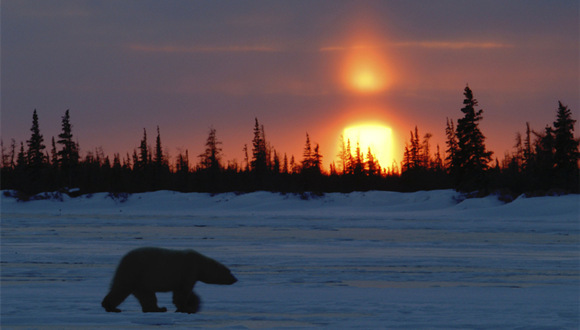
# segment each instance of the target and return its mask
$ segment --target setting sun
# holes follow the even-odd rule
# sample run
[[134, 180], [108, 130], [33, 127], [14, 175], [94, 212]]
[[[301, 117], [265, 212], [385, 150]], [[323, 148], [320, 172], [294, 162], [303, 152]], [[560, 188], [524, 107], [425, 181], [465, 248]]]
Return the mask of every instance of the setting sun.
[[393, 158], [393, 150], [394, 148], [391, 128], [380, 124], [360, 124], [345, 128], [342, 133], [345, 143], [350, 140], [351, 147], [351, 151], [354, 155], [358, 143], [359, 144], [361, 153], [366, 157], [369, 147], [374, 156], [379, 162], [382, 168], [392, 167]]
[[386, 67], [383, 59], [377, 51], [371, 47], [358, 47], [353, 49], [347, 58], [343, 73], [343, 79], [347, 87], [352, 90], [362, 93], [368, 93], [379, 92], [386, 89], [389, 84]]
[[368, 92], [381, 89], [382, 85], [381, 81], [377, 74], [370, 69], [362, 69], [354, 74], [353, 81], [353, 85], [359, 90]]

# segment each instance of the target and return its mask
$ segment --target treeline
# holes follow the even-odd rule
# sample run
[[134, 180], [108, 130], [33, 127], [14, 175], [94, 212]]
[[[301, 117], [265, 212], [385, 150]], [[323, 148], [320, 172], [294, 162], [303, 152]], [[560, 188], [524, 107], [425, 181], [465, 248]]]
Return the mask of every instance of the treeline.
[[355, 141], [344, 140], [336, 160], [330, 160], [330, 172], [322, 169], [323, 156], [318, 144], [312, 144], [307, 133], [302, 155], [299, 159], [279, 153], [266, 138], [265, 129], [256, 118], [251, 145], [244, 145], [244, 158], [241, 164], [222, 160], [221, 143], [214, 128], [210, 128], [203, 153], [197, 155], [198, 162], [190, 162], [189, 151], [180, 152], [172, 163], [162, 145], [159, 126], [153, 149], [149, 144], [145, 129], [138, 148], [124, 155], [114, 154], [111, 160], [100, 147], [81, 156], [79, 144], [74, 141], [69, 109], [62, 118], [62, 131], [57, 138], [52, 137], [48, 148], [40, 131], [38, 115], [34, 109], [30, 139], [17, 145], [13, 139], [7, 148], [2, 141], [1, 170], [1, 188], [18, 191], [22, 199], [41, 192], [54, 191], [78, 194], [109, 192], [113, 194], [166, 190], [189, 192], [246, 192], [260, 190], [300, 193], [348, 192], [358, 190], [378, 190], [407, 191], [454, 188], [460, 191], [482, 195], [498, 192], [509, 198], [524, 193], [535, 194], [579, 192], [578, 141], [573, 134], [575, 121], [571, 117], [571, 110], [559, 102], [555, 122], [540, 132], [531, 130], [528, 123], [524, 136], [517, 134], [513, 153], [506, 154], [501, 162], [485, 147], [485, 138], [479, 127], [483, 112], [468, 86], [464, 89], [463, 116], [455, 122], [447, 118], [445, 151], [437, 145], [434, 153], [430, 144], [430, 132], [421, 137], [416, 126], [404, 148], [404, 158], [400, 165], [392, 164], [388, 170], [380, 165], [370, 149], [363, 151]]

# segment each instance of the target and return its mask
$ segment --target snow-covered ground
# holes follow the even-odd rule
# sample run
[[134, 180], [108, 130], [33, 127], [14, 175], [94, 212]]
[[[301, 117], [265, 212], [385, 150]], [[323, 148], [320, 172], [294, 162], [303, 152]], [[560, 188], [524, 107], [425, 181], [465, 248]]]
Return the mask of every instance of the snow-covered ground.
[[[1, 197], [1, 325], [3, 329], [16, 328], [155, 328], [227, 327], [244, 328], [299, 327], [416, 329], [425, 328], [579, 329], [580, 323], [580, 199], [578, 195], [518, 199], [505, 205], [493, 197], [460, 201], [459, 194], [449, 190], [411, 193], [378, 192], [334, 194], [303, 200], [298, 196], [259, 192], [248, 194], [184, 194], [166, 191], [133, 195], [124, 203], [101, 194], [70, 199], [23, 202]], [[120, 307], [123, 313], [106, 313], [100, 306], [119, 258], [129, 250], [142, 246], [156, 246], [181, 249], [192, 248], [229, 266], [240, 281], [230, 287], [198, 283], [195, 290], [202, 299], [202, 310], [197, 314], [166, 313], [143, 314], [134, 296], [129, 297]], [[159, 305], [174, 311], [170, 293], [158, 293]]]

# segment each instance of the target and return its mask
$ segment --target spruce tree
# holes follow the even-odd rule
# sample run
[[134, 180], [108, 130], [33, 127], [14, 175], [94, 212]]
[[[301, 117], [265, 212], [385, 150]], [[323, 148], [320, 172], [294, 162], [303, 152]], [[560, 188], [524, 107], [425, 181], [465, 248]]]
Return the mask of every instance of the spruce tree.
[[445, 166], [447, 170], [452, 173], [456, 170], [453, 166], [458, 150], [457, 138], [455, 132], [455, 127], [453, 121], [447, 118], [446, 129], [445, 129], [447, 141], [446, 142], [447, 147], [446, 152], [447, 156], [445, 158]]
[[58, 154], [54, 137], [52, 137], [51, 142], [51, 146], [50, 161], [50, 165], [55, 168], [58, 166], [58, 162], [59, 158], [58, 159]]
[[351, 144], [350, 139], [347, 139], [346, 150], [346, 169], [345, 173], [348, 174], [354, 174], [355, 165], [355, 161], [353, 155], [352, 156]]
[[367, 159], [366, 163], [367, 175], [372, 176], [374, 176], [380, 174], [380, 167], [373, 154], [370, 147], [368, 147], [367, 155], [366, 159]]
[[458, 148], [453, 163], [454, 174], [457, 188], [464, 191], [472, 191], [485, 188], [485, 172], [488, 168], [488, 164], [491, 160], [492, 152], [486, 150], [484, 141], [486, 140], [479, 128], [479, 122], [482, 118], [483, 110], [474, 110], [479, 105], [468, 85], [464, 91], [465, 98], [463, 102], [464, 106], [461, 110], [465, 117], [458, 119], [456, 131], [457, 143]]
[[157, 132], [156, 143], [154, 160], [153, 161], [156, 167], [159, 168], [163, 167], [166, 163], [166, 161], [164, 158], [161, 142], [160, 131], [159, 126], [157, 126]]
[[419, 168], [421, 163], [421, 158], [420, 156], [421, 152], [421, 148], [419, 140], [418, 128], [419, 127], [415, 126], [414, 135], [412, 130], [411, 133], [410, 131], [411, 137], [410, 141], [411, 145], [409, 150], [410, 162], [410, 166], [408, 166], [412, 169], [415, 169]]
[[79, 159], [79, 155], [76, 144], [73, 140], [72, 130], [72, 126], [70, 122], [70, 117], [69, 110], [66, 110], [65, 114], [62, 118], [62, 132], [58, 135], [59, 141], [58, 139], [57, 143], [62, 146], [62, 150], [58, 151], [59, 162], [61, 166], [66, 172], [78, 164]]
[[20, 145], [20, 149], [18, 153], [16, 162], [15, 166], [16, 168], [21, 170], [26, 168], [28, 165], [28, 160], [27, 155], [25, 151], [23, 142], [21, 142]]
[[288, 166], [288, 160], [287, 155], [285, 152], [284, 155], [282, 169], [282, 173], [284, 174], [288, 174], [289, 171]]
[[426, 169], [430, 169], [432, 166], [431, 167], [432, 162], [430, 154], [430, 145], [429, 141], [432, 136], [432, 134], [427, 132], [424, 136], [423, 141], [421, 147], [421, 161], [422, 167]]
[[273, 173], [278, 174], [281, 172], [281, 165], [279, 156], [276, 150], [272, 150], [273, 156], [272, 169]]
[[256, 174], [260, 175], [265, 173], [267, 168], [267, 164], [266, 143], [264, 135], [264, 129], [260, 125], [257, 118], [255, 118], [254, 137], [252, 143], [252, 151], [251, 170]]
[[554, 159], [555, 165], [557, 170], [565, 172], [571, 172], [578, 170], [578, 164], [579, 150], [578, 152], [579, 141], [575, 139], [573, 133], [576, 120], [573, 120], [571, 116], [571, 110], [560, 102], [558, 102], [557, 118], [554, 124], [554, 149], [555, 147]]
[[533, 160], [534, 154], [532, 149], [531, 132], [529, 122], [526, 122], [526, 135], [524, 141], [524, 148], [523, 152], [524, 160], [524, 170], [529, 170], [529, 168], [533, 162]]
[[358, 140], [355, 152], [354, 163], [353, 171], [355, 175], [360, 175], [364, 174], [364, 156], [362, 153], [360, 146], [360, 142]]
[[543, 189], [549, 188], [552, 184], [554, 180], [554, 136], [552, 127], [548, 125], [545, 128], [543, 133], [535, 133], [537, 137], [535, 149], [536, 150], [535, 157], [535, 170], [537, 170], [537, 175]]
[[339, 139], [339, 146], [340, 148], [337, 156], [338, 156], [342, 170], [342, 175], [345, 175], [347, 171], [347, 164], [348, 158], [344, 136], [343, 137], [342, 133]]
[[319, 149], [319, 144], [316, 144], [315, 149], [314, 147], [314, 152], [312, 156], [312, 166], [315, 172], [319, 174], [322, 172], [322, 159], [323, 157]]
[[212, 127], [209, 132], [208, 137], [206, 141], [204, 153], [199, 155], [201, 168], [215, 173], [220, 171], [222, 167], [221, 164], [221, 154], [222, 150], [219, 146], [223, 142], [218, 141], [216, 135], [216, 130]]
[[139, 149], [139, 154], [136, 162], [135, 163], [136, 167], [143, 168], [148, 164], [150, 156], [149, 156], [148, 152], [147, 139], [147, 135], [145, 127], [143, 131], [144, 131], [143, 138], [141, 141]]
[[312, 149], [308, 133], [306, 133], [306, 140], [303, 154], [302, 167], [302, 171], [308, 171], [312, 166]]
[[44, 166], [46, 158], [43, 151], [45, 148], [43, 136], [40, 134], [39, 123], [38, 117], [36, 109], [33, 112], [33, 123], [31, 129], [32, 134], [30, 138], [27, 142], [28, 148], [27, 154], [28, 162], [28, 166], [34, 169], [40, 168]]

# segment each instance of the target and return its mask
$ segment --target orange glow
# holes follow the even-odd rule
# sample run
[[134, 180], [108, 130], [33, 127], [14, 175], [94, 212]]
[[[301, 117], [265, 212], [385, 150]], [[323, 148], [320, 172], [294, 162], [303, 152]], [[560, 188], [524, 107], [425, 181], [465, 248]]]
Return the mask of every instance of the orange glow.
[[370, 47], [354, 47], [346, 57], [343, 75], [343, 81], [348, 88], [363, 93], [373, 93], [383, 91], [390, 85], [390, 81], [385, 63], [377, 49]]
[[366, 123], [350, 126], [344, 129], [342, 133], [345, 145], [350, 141], [351, 149], [351, 153], [355, 156], [357, 145], [358, 142], [360, 149], [366, 160], [366, 158], [369, 147], [376, 160], [380, 163], [382, 168], [391, 167], [394, 157], [394, 146], [392, 132], [391, 128], [378, 123]]

